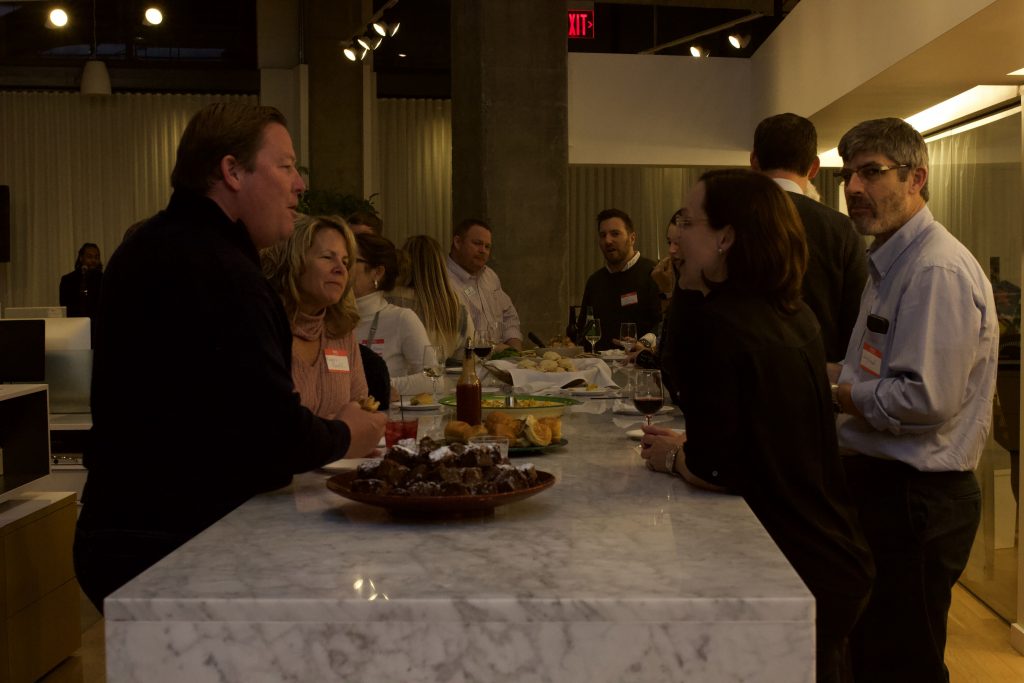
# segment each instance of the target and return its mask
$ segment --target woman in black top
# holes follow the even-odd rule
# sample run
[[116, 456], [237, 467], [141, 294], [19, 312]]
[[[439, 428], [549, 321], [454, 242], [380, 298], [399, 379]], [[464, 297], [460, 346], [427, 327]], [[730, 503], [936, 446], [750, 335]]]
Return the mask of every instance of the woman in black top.
[[846, 639], [869, 596], [874, 574], [873, 562], [851, 506], [840, 464], [824, 352], [816, 319], [799, 297], [807, 256], [802, 225], [789, 198], [771, 179], [750, 171], [730, 170], [707, 172], [688, 195], [680, 223], [681, 271], [669, 318], [675, 365], [675, 380], [688, 426], [685, 438], [658, 427], [645, 427], [643, 454], [650, 469], [678, 474], [695, 487], [741, 494], [816, 598], [817, 681], [843, 681], [852, 679], [845, 651]]
[[88, 317], [93, 318], [98, 308], [103, 266], [101, 260], [99, 247], [94, 243], [85, 243], [80, 247], [73, 271], [62, 276], [59, 287], [59, 304], [66, 307], [67, 317]]

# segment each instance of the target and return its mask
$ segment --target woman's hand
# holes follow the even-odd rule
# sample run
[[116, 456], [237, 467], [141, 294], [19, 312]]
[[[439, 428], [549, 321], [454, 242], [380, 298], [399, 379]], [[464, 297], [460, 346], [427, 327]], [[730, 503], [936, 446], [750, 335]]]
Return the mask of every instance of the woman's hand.
[[686, 434], [654, 425], [642, 425], [644, 434], [641, 440], [641, 455], [644, 459], [648, 468], [654, 471], [675, 474], [675, 472], [669, 472], [667, 461], [671, 452], [675, 449], [682, 447], [686, 440]]
[[662, 293], [669, 295], [674, 291], [676, 276], [672, 265], [672, 261], [670, 257], [666, 256], [659, 261], [651, 272], [651, 277], [655, 282]]

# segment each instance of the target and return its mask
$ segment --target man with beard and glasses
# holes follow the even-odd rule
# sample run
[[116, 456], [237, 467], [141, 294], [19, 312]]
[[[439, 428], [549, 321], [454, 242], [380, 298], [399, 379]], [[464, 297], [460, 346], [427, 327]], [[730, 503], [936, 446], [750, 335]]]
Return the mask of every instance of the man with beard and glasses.
[[874, 239], [868, 251], [869, 277], [843, 364], [830, 367], [834, 403], [838, 411], [837, 433], [848, 483], [859, 512], [859, 518], [875, 560], [878, 575], [870, 601], [851, 637], [851, 654], [856, 681], [948, 681], [944, 653], [951, 589], [965, 567], [980, 518], [980, 491], [974, 474], [990, 428], [998, 349], [997, 319], [991, 284], [972, 253], [933, 218], [927, 206], [928, 154], [922, 135], [901, 119], [866, 120], [846, 133], [839, 144], [847, 205], [857, 231]]
[[651, 259], [642, 257], [635, 247], [637, 235], [629, 215], [619, 209], [612, 208], [601, 211], [597, 216], [598, 242], [606, 263], [589, 277], [585, 287], [578, 329], [582, 336], [587, 308], [592, 308], [594, 317], [601, 321], [602, 338], [595, 344], [596, 351], [614, 348], [613, 340], [619, 337], [621, 323], [631, 322], [636, 324], [638, 337], [653, 331], [661, 319], [661, 302], [659, 287], [651, 275], [656, 265]]

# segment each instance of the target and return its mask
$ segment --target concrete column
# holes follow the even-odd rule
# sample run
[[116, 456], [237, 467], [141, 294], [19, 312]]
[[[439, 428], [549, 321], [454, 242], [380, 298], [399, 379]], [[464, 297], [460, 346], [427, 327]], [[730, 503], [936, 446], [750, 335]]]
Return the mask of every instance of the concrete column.
[[453, 221], [469, 217], [484, 219], [493, 226], [493, 266], [518, 309], [525, 333], [532, 330], [544, 339], [565, 329], [569, 293], [565, 277], [567, 263], [568, 141], [567, 112], [567, 24], [565, 3], [554, 0], [452, 0], [452, 65]]
[[309, 129], [308, 133], [309, 151], [310, 185], [313, 189], [333, 190], [363, 196], [363, 84], [367, 63], [353, 63], [344, 58], [341, 45], [362, 29], [370, 15], [364, 11], [370, 0], [308, 0], [306, 4], [304, 53], [309, 67]]

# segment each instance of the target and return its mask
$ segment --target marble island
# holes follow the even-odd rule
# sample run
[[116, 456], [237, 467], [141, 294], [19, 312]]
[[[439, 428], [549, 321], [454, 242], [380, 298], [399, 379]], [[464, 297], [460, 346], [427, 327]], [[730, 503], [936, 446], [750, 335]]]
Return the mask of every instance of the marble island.
[[384, 510], [348, 501], [326, 490], [323, 473], [300, 475], [289, 488], [255, 497], [106, 600], [107, 681], [367, 681], [596, 682], [653, 681], [812, 681], [814, 604], [810, 594], [741, 498], [697, 492], [679, 480], [647, 471], [624, 433], [629, 418], [583, 412], [565, 416], [564, 431], [569, 443], [562, 451], [535, 457], [531, 462], [559, 479], [554, 487], [525, 501], [497, 509], [493, 517], [439, 521], [395, 520]]

